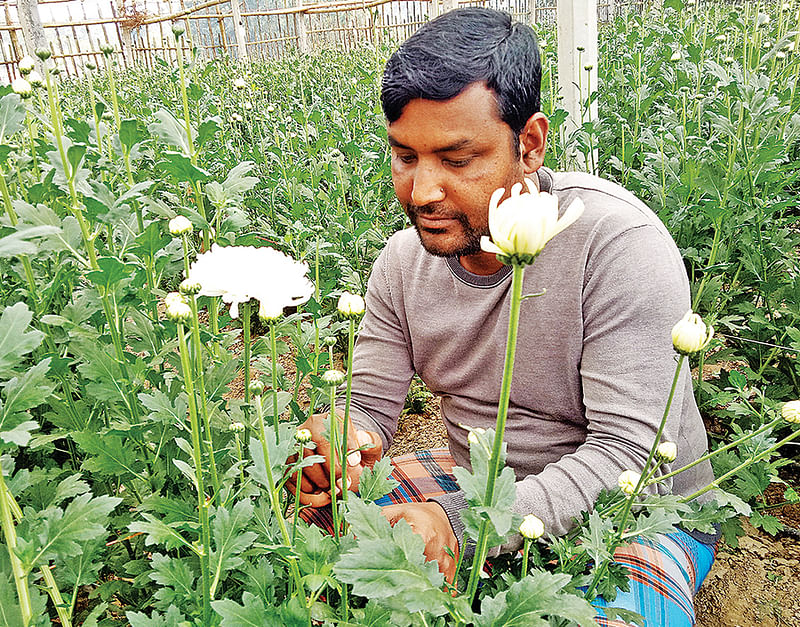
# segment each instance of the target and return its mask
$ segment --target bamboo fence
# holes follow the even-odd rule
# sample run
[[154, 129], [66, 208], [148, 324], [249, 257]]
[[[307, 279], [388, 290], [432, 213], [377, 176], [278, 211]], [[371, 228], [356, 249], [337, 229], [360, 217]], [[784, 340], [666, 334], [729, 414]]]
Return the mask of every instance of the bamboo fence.
[[[368, 43], [377, 44], [401, 41], [411, 35], [422, 23], [455, 6], [488, 6], [510, 12], [516, 19], [532, 23], [553, 23], [556, 18], [556, 0], [330, 0], [308, 4], [301, 0], [99, 0], [92, 2], [73, 0], [39, 0], [40, 16], [56, 62], [68, 75], [81, 76], [89, 59], [102, 68], [104, 61], [100, 46], [108, 43], [122, 54], [112, 56], [123, 67], [139, 64], [149, 67], [162, 61], [170, 63], [178, 59], [171, 25], [180, 21], [186, 25], [186, 35], [181, 41], [188, 55], [193, 50], [203, 59], [227, 57], [244, 61], [273, 59], [292, 54], [330, 48], [349, 50]], [[4, 0], [0, 23], [0, 81], [9, 82], [18, 76], [16, 65], [26, 51], [15, 0]], [[641, 0], [599, 0], [598, 17], [603, 22], [624, 6], [641, 5]]]

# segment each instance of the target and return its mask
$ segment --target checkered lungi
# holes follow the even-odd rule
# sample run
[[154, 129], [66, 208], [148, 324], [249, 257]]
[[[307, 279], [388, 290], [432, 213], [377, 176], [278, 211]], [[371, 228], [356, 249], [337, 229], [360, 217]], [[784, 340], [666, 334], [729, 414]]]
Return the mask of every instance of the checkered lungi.
[[[665, 535], [659, 534], [656, 540], [639, 539], [615, 551], [615, 561], [626, 566], [629, 571], [630, 591], [619, 592], [612, 604], [599, 596], [593, 602], [598, 611], [597, 622], [601, 627], [627, 627], [627, 623], [617, 619], [608, 619], [602, 608], [608, 605], [631, 610], [643, 616], [647, 627], [687, 627], [695, 624], [693, 598], [709, 571], [715, 555], [715, 546], [702, 543], [681, 530]], [[459, 490], [452, 472], [455, 463], [447, 449], [436, 449], [417, 452], [393, 458], [393, 477], [401, 484], [393, 491], [375, 502], [381, 506], [409, 502], [423, 502], [432, 497]], [[300, 514], [305, 521], [332, 532], [333, 526], [329, 507], [303, 509]]]

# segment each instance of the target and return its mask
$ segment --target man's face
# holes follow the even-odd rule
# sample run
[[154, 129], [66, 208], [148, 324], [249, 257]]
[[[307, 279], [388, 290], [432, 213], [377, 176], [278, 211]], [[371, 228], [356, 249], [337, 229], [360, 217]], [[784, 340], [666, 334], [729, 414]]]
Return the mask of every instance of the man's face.
[[523, 179], [523, 164], [512, 143], [518, 141], [507, 124], [500, 119], [494, 93], [481, 83], [474, 83], [457, 96], [447, 101], [416, 99], [406, 105], [400, 117], [388, 126], [393, 181], [396, 194], [427, 251], [438, 256], [482, 256], [479, 242], [482, 235], [488, 235], [488, 205], [491, 194], [499, 187], [509, 188]]

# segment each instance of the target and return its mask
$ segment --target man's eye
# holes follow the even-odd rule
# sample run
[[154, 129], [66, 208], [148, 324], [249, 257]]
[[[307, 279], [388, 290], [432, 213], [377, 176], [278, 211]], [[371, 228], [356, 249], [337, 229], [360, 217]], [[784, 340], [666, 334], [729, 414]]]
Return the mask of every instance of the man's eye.
[[407, 154], [403, 154], [401, 155], [397, 155], [397, 159], [401, 162], [405, 164], [409, 164], [414, 162], [416, 159], [415, 155]]
[[457, 168], [465, 167], [471, 163], [472, 159], [470, 158], [466, 158], [464, 159], [446, 159], [445, 162], [449, 166]]

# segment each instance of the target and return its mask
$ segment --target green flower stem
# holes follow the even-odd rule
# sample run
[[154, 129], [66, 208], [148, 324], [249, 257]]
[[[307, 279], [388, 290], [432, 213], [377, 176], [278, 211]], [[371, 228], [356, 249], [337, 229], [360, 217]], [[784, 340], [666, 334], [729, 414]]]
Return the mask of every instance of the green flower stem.
[[26, 108], [26, 114], [25, 119], [30, 145], [30, 150], [33, 161], [34, 172], [36, 181], [39, 181], [40, 177], [40, 172], [36, 150], [32, 125], [31, 121], [31, 117]]
[[[682, 366], [686, 358], [686, 355], [679, 355], [666, 405], [654, 440], [634, 490], [625, 501], [623, 509], [620, 515], [615, 534], [610, 544], [616, 549], [622, 539], [629, 514], [634, 501], [641, 490], [649, 484], [648, 480], [656, 471], [659, 465], [651, 465], [655, 458], [657, 449], [660, 443], [677, 386]], [[608, 562], [603, 562], [596, 569], [592, 580], [584, 595], [586, 599], [590, 600], [594, 598], [595, 591], [608, 566]]]
[[[484, 504], [489, 507], [493, 500], [495, 483], [500, 467], [501, 452], [509, 402], [517, 339], [520, 307], [522, 300], [522, 286], [524, 266], [514, 262], [512, 266], [513, 271], [511, 288], [512, 292], [510, 307], [504, 369], [498, 409], [495, 436], [492, 453], [490, 458]], [[477, 589], [480, 573], [483, 569], [488, 550], [488, 521], [484, 519], [481, 523], [476, 548], [466, 592], [468, 603], [474, 598]]]
[[240, 464], [240, 483], [243, 487], [246, 481], [244, 471], [244, 459], [240, 436], [239, 433], [235, 433], [234, 437], [236, 444], [237, 454], [237, 458]]
[[279, 426], [278, 403], [278, 392], [277, 371], [278, 361], [276, 335], [276, 329], [277, 319], [269, 320], [271, 357], [272, 358], [271, 371], [272, 396], [273, 404], [273, 425], [277, 433]]
[[94, 84], [92, 71], [88, 71], [88, 75], [90, 104], [95, 128], [98, 151], [103, 156], [103, 143], [100, 129], [99, 120], [96, 109], [96, 102], [94, 90]]
[[249, 387], [251, 375], [251, 306], [249, 301], [242, 304], [243, 348], [244, 393], [245, 406], [244, 412], [247, 419], [245, 423], [249, 424], [249, 405], [251, 401], [251, 395]]
[[[258, 434], [264, 457], [268, 486], [268, 494], [273, 513], [277, 521], [285, 545], [289, 547], [294, 546], [281, 508], [280, 497], [274, 480], [268, 446], [267, 445], [262, 396], [258, 395], [254, 399], [259, 428]], [[303, 593], [303, 583], [296, 559], [289, 556], [288, 560], [297, 592]], [[278, 438], [278, 432], [276, 428], [274, 437]]]
[[186, 342], [184, 325], [180, 321], [177, 325], [177, 334], [185, 386], [188, 400], [194, 463], [195, 467], [198, 502], [198, 513], [201, 530], [202, 553], [200, 553], [203, 618], [203, 624], [210, 624], [210, 594], [209, 571], [210, 541], [210, 530], [208, 508], [205, 496], [204, 479], [202, 469], [202, 457], [200, 427], [198, 418], [193, 378], [193, 374], [188, 347]]
[[[39, 569], [50, 597], [52, 601], [63, 627], [71, 627], [71, 616], [73, 609], [73, 604], [66, 604], [56, 583], [53, 574], [47, 565], [43, 565]], [[6, 494], [13, 517], [18, 521], [22, 520], [23, 514], [21, 509], [11, 493], [7, 490]]]
[[16, 531], [10, 505], [11, 495], [7, 488], [1, 469], [0, 472], [0, 523], [2, 527], [6, 546], [8, 551], [21, 611], [23, 627], [27, 627], [31, 622], [33, 614], [28, 578], [21, 561], [16, 553], [17, 540]]
[[[299, 517], [300, 505], [300, 489], [302, 474], [302, 468], [298, 468], [296, 472], [295, 483], [294, 506], [293, 510], [292, 531], [291, 537], [293, 545], [295, 543], [296, 537], [297, 522]], [[298, 459], [302, 459], [304, 447], [302, 445], [298, 453]]]
[[338, 418], [335, 410], [336, 390], [336, 386], [332, 385], [329, 388], [329, 405], [330, 441], [331, 458], [329, 466], [329, 476], [330, 486], [331, 506], [334, 534], [337, 539], [340, 537], [340, 525], [335, 481], [336, 457], [340, 457], [339, 461], [342, 466], [342, 480], [343, 492], [346, 491], [346, 477], [344, 465], [346, 461], [342, 459], [339, 453], [338, 442]]
[[201, 411], [205, 435], [204, 441], [209, 459], [212, 482], [214, 486], [215, 496], [220, 494], [220, 484], [215, 459], [213, 437], [204, 380], [204, 371], [202, 363], [202, 345], [200, 339], [198, 310], [196, 298], [193, 296], [188, 298], [192, 311], [191, 329], [195, 363], [194, 373], [197, 380]]
[[[354, 349], [355, 323], [355, 318], [351, 316], [349, 320], [348, 341], [348, 349], [346, 367], [346, 386], [344, 416], [342, 435], [341, 452], [342, 476], [343, 486], [342, 501], [347, 502], [346, 475], [345, 469], [348, 452], [348, 434], [350, 422], [350, 412], [352, 381], [353, 355]], [[347, 529], [345, 526], [345, 534]]]
[[115, 79], [112, 67], [111, 57], [107, 56], [105, 59], [110, 92], [111, 93], [112, 105], [116, 129], [120, 129], [120, 116], [117, 92]]
[[71, 203], [70, 209], [80, 227], [82, 239], [87, 250], [89, 264], [92, 270], [99, 270], [94, 242], [94, 238], [91, 234], [78, 199], [74, 179], [75, 173], [69, 172], [69, 165], [63, 140], [63, 130], [59, 111], [56, 104], [55, 87], [52, 83], [49, 69], [45, 68], [45, 73], [48, 102], [53, 130], [68, 186], [70, 195]]
[[523, 553], [521, 576], [520, 578], [526, 577], [528, 573], [528, 569], [529, 555], [531, 540], [530, 538], [524, 538]]
[[735, 475], [743, 469], [768, 457], [771, 453], [800, 436], [800, 429], [794, 431], [788, 436], [781, 440], [765, 451], [744, 461], [736, 467], [716, 479], [708, 485], [694, 493], [688, 496], [681, 498], [681, 502], [688, 502], [717, 487], [724, 481], [730, 477]]
[[[29, 295], [32, 304], [35, 317], [39, 317], [39, 304], [36, 284], [30, 258], [26, 254], [17, 255], [22, 263], [28, 287]], [[16, 227], [18, 224], [18, 217], [13, 207], [13, 203], [6, 183], [4, 170], [0, 167], [0, 192], [2, 196], [5, 208], [12, 226]]]
[[125, 382], [125, 392], [127, 399], [127, 404], [134, 422], [138, 422], [138, 403], [132, 385], [127, 366], [127, 361], [125, 357], [122, 339], [121, 326], [121, 320], [115, 304], [111, 300], [107, 291], [103, 287], [98, 287], [98, 290], [106, 319], [112, 339], [112, 343], [114, 347], [117, 360]]
[[721, 453], [737, 446], [757, 436], [766, 431], [770, 430], [783, 419], [779, 417], [764, 425], [754, 432], [745, 435], [723, 446], [705, 454], [696, 460], [678, 469], [664, 475], [651, 479], [646, 485], [657, 483], [674, 476], [699, 464], [702, 462], [712, 458]]

